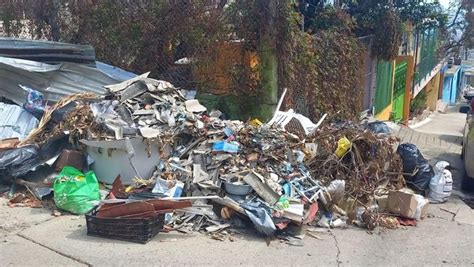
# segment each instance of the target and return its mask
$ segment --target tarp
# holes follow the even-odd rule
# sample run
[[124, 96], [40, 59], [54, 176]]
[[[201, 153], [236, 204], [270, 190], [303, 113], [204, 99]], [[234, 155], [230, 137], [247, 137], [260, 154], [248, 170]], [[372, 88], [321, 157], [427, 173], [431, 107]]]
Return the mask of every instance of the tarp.
[[102, 94], [106, 92], [104, 85], [115, 84], [126, 80], [125, 75], [119, 73], [115, 70], [110, 70], [110, 75], [104, 66], [101, 70], [96, 68], [74, 63], [48, 64], [34, 61], [4, 57], [0, 57], [0, 97], [5, 97], [21, 105], [26, 99], [27, 92], [18, 86], [20, 84], [39, 91], [44, 94], [45, 100], [55, 102], [64, 96], [84, 92], [92, 92], [98, 94]]

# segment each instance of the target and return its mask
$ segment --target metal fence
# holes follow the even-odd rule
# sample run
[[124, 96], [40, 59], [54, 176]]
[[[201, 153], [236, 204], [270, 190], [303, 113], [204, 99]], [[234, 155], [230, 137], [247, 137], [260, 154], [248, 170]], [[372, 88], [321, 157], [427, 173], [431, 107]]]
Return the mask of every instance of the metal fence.
[[434, 68], [439, 62], [437, 54], [438, 44], [438, 31], [435, 29], [428, 29], [421, 33], [419, 37], [419, 42], [421, 43], [420, 48], [419, 57], [419, 61], [416, 66], [415, 73], [415, 80], [418, 84], [428, 75], [429, 75]]

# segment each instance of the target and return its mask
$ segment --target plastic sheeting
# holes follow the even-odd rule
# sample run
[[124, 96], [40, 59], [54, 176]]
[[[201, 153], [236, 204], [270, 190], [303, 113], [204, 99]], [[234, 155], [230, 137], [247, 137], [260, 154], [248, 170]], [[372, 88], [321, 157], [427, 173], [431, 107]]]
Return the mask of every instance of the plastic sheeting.
[[241, 205], [244, 208], [245, 212], [250, 219], [254, 225], [257, 231], [265, 235], [269, 236], [273, 235], [276, 230], [276, 228], [268, 210], [264, 208], [262, 204], [258, 203], [246, 203]]
[[13, 105], [7, 104], [0, 102], [0, 140], [3, 139], [18, 137], [21, 140], [25, 138], [38, 124], [38, 119], [21, 107], [17, 105]]
[[31, 168], [36, 166], [39, 161], [38, 156], [38, 148], [33, 145], [29, 145], [18, 148], [8, 150], [4, 151], [0, 151], [0, 171], [8, 173], [13, 176], [21, 175], [27, 173]]
[[[58, 156], [63, 149], [68, 148], [69, 144], [68, 139], [68, 134], [63, 136], [51, 139], [45, 144], [40, 147], [33, 145], [29, 145], [3, 151], [0, 151], [0, 176], [5, 175], [16, 177], [24, 175], [30, 171], [34, 171], [41, 165], [48, 164]], [[28, 179], [28, 177], [23, 177], [24, 179]]]

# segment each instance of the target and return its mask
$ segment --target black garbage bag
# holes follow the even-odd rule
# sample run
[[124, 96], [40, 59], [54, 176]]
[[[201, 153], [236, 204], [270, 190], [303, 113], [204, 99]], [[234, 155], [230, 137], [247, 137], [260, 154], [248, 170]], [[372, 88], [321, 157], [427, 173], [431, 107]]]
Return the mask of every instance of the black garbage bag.
[[416, 146], [416, 145], [409, 143], [403, 143], [398, 146], [397, 151], [402, 159], [403, 165], [403, 172], [407, 174], [413, 174], [416, 170], [416, 174], [412, 176], [410, 175], [404, 175], [407, 184], [415, 190], [425, 192], [428, 190], [430, 181], [434, 175], [434, 171], [432, 167], [424, 157]]
[[276, 230], [276, 228], [269, 212], [263, 205], [257, 202], [252, 202], [250, 203], [245, 203], [241, 205], [245, 212], [252, 222], [258, 232], [266, 236], [272, 236]]
[[16, 177], [23, 175], [43, 164], [50, 159], [58, 155], [64, 149], [69, 147], [68, 139], [68, 135], [64, 135], [51, 139], [39, 148], [37, 145], [28, 145], [3, 151], [0, 151], [0, 176], [6, 175]]
[[38, 157], [38, 147], [33, 145], [25, 146], [13, 149], [2, 151], [0, 151], [0, 172], [4, 174], [9, 174], [15, 176], [18, 174], [23, 174], [29, 171], [25, 166], [30, 166], [34, 165], [37, 161]]
[[381, 134], [381, 133], [385, 134], [389, 134], [390, 133], [390, 129], [386, 123], [381, 121], [376, 121], [367, 124], [367, 128], [373, 132], [377, 134]]

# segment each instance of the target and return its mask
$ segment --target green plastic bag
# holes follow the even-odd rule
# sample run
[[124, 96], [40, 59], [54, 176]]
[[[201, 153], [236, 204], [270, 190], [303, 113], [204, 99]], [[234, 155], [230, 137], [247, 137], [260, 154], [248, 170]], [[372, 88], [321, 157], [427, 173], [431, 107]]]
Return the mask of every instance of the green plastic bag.
[[93, 208], [96, 201], [100, 200], [99, 184], [93, 171], [89, 171], [85, 175], [80, 171], [73, 167], [65, 166], [57, 177], [55, 178], [53, 187], [54, 191], [54, 200], [58, 208], [76, 214], [85, 214]]

